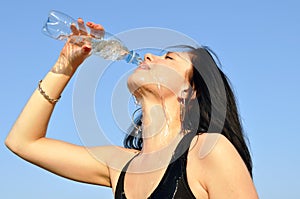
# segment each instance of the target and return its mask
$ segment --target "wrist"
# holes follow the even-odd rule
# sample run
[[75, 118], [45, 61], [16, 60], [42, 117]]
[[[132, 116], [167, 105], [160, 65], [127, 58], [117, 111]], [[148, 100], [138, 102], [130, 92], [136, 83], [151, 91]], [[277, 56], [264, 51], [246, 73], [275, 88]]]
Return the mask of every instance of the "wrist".
[[54, 104], [62, 97], [60, 97], [64, 89], [71, 78], [71, 76], [69, 76], [62, 74], [58, 74], [51, 72], [49, 72], [43, 79], [39, 81], [38, 85], [37, 90], [40, 94], [42, 96], [49, 102], [52, 104]]
[[52, 98], [48, 95], [47, 94], [43, 89], [41, 85], [42, 81], [41, 79], [38, 84], [38, 90], [40, 93], [49, 103], [54, 104], [59, 101], [59, 100], [61, 97], [61, 95], [58, 95], [60, 96], [56, 98]]
[[56, 74], [61, 74], [65, 75], [70, 76], [75, 72], [77, 67], [72, 66], [69, 60], [62, 54], [61, 54], [58, 59], [57, 61], [52, 68], [51, 71], [52, 72]]

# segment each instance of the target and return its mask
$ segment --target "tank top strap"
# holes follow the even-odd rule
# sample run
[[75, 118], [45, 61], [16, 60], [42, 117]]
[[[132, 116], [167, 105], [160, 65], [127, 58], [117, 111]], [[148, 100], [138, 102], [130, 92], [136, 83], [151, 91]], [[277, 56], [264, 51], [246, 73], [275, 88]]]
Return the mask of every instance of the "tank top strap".
[[171, 162], [177, 161], [175, 160], [177, 159], [189, 151], [190, 145], [192, 140], [195, 136], [195, 134], [193, 133], [189, 133], [185, 135], [184, 136], [180, 141], [175, 149], [175, 150], [172, 157]]
[[125, 175], [129, 165], [131, 162], [139, 153], [138, 153], [132, 157], [126, 164], [123, 168], [119, 176], [119, 177], [116, 188], [115, 194], [115, 198], [122, 199], [126, 199], [126, 196], [124, 190], [124, 181]]

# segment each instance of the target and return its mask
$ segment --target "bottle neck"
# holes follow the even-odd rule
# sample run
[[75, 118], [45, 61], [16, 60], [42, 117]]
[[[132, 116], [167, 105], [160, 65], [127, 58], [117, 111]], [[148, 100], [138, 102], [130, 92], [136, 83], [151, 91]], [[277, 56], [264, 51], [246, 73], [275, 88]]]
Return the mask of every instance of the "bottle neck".
[[132, 50], [124, 57], [124, 60], [128, 63], [138, 65], [143, 61], [139, 54]]

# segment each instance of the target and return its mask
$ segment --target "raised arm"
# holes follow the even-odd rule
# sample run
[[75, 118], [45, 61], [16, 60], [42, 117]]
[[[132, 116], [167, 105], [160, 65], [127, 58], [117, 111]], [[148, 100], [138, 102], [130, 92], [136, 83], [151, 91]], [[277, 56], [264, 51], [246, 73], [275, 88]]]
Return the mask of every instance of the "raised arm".
[[[22, 111], [12, 128], [6, 139], [5, 143], [8, 148], [19, 156], [26, 160], [61, 176], [78, 181], [107, 186], [111, 186], [109, 172], [109, 170], [105, 161], [101, 162], [92, 157], [85, 147], [79, 146], [45, 137], [49, 120], [55, 106], [55, 102], [50, 99], [58, 99], [68, 82], [82, 62], [89, 56], [91, 49], [88, 38], [94, 35], [87, 34], [84, 23], [82, 19], [78, 19], [78, 24], [81, 30], [78, 30], [74, 24], [72, 27], [73, 35], [85, 35], [87, 40], [79, 44], [73, 44], [71, 41], [67, 41], [57, 61], [51, 70], [40, 83], [40, 88], [35, 90], [31, 97]], [[87, 26], [95, 33], [103, 31], [102, 26], [87, 22]]]

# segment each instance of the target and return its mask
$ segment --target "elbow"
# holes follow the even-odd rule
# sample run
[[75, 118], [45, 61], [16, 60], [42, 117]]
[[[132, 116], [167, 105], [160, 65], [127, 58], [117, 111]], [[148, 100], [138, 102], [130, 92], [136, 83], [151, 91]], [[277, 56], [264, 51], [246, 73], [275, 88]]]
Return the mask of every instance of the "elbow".
[[16, 152], [18, 147], [17, 148], [17, 144], [13, 141], [12, 137], [11, 139], [9, 135], [5, 140], [5, 146], [10, 150], [13, 152]]
[[22, 145], [21, 143], [23, 142], [17, 141], [19, 140], [15, 138], [9, 135], [8, 135], [6, 139], [5, 140], [5, 146], [11, 151], [17, 154], [20, 154], [18, 153], [22, 150], [21, 147], [22, 149]]
[[11, 149], [12, 143], [11, 138], [10, 140], [9, 134], [6, 138], [4, 143], [7, 148], [10, 149]]

